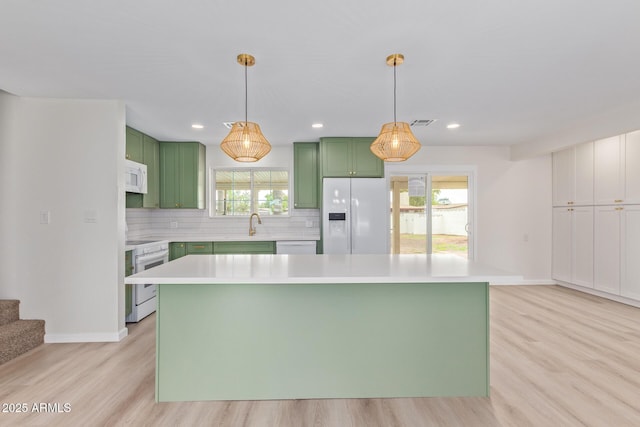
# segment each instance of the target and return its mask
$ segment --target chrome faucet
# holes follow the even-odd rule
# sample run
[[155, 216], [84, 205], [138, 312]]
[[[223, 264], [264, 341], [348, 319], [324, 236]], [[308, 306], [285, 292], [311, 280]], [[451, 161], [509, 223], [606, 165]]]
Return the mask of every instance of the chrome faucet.
[[249, 236], [252, 236], [256, 234], [256, 230], [254, 225], [253, 224], [253, 220], [254, 216], [257, 217], [258, 221], [258, 224], [262, 224], [261, 219], [258, 213], [252, 213], [250, 217], [249, 232]]

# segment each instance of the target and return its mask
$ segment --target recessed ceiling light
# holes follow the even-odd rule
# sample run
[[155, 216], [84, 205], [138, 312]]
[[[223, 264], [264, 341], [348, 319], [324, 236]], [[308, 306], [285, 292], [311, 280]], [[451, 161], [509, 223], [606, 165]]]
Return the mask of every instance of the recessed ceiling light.
[[460, 124], [456, 123], [451, 123], [447, 125], [447, 128], [450, 129], [455, 129], [460, 127]]
[[203, 129], [204, 127], [203, 125], [199, 124], [192, 124], [192, 128], [197, 129]]
[[323, 126], [323, 124], [321, 123], [314, 123], [313, 125], [312, 123], [312, 128], [322, 128]]

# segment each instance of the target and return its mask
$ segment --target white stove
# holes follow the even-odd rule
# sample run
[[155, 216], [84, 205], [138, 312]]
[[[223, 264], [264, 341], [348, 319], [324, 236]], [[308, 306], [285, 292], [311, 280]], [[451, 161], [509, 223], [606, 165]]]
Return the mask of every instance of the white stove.
[[[133, 246], [132, 253], [134, 273], [141, 272], [162, 264], [168, 262], [169, 248], [169, 243], [165, 240], [156, 241], [146, 240], [140, 240], [136, 241], [127, 241], [125, 246]], [[137, 285], [132, 285], [131, 312], [126, 317], [125, 322], [137, 322], [152, 313], [156, 310], [156, 284], [139, 284]]]

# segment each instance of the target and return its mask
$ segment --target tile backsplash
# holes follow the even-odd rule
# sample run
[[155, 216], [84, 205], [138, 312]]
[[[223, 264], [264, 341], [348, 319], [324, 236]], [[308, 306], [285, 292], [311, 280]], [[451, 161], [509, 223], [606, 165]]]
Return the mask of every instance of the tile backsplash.
[[[139, 239], [149, 236], [166, 238], [171, 240], [172, 238], [206, 236], [207, 238], [241, 236], [248, 235], [249, 217], [234, 217], [210, 218], [207, 210], [187, 209], [126, 209], [127, 235], [127, 240]], [[290, 216], [261, 216], [262, 224], [256, 226], [257, 234], [297, 237], [319, 235], [319, 225], [320, 217], [318, 209], [297, 209], [290, 212]]]

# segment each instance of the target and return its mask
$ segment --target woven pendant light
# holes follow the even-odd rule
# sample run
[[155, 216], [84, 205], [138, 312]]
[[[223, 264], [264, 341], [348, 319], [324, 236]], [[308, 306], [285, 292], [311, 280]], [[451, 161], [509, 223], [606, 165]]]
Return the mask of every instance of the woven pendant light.
[[396, 162], [405, 161], [417, 152], [421, 147], [420, 143], [413, 134], [408, 123], [396, 121], [396, 66], [402, 64], [405, 57], [401, 54], [394, 54], [387, 57], [387, 64], [394, 67], [394, 121], [383, 125], [379, 135], [370, 146], [371, 151], [378, 157], [384, 161], [391, 162]]
[[248, 54], [240, 54], [237, 58], [238, 64], [245, 66], [245, 121], [234, 122], [229, 133], [222, 141], [220, 147], [225, 153], [235, 160], [241, 162], [254, 162], [259, 160], [268, 154], [271, 149], [271, 145], [262, 133], [261, 129], [257, 123], [247, 121], [247, 67], [255, 65], [255, 58]]

